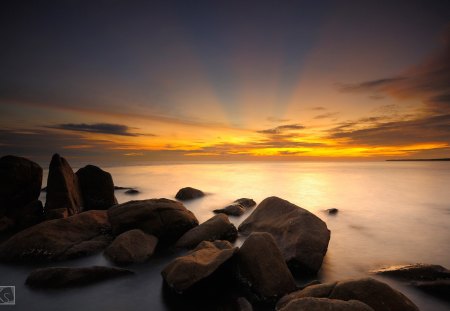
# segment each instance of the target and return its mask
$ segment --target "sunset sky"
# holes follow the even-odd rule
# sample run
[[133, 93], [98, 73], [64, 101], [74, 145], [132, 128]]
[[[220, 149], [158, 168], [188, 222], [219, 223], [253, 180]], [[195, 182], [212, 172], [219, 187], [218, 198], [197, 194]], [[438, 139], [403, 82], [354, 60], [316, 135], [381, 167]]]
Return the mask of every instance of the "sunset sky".
[[46, 163], [55, 151], [74, 161], [120, 161], [137, 162], [169, 160], [183, 161], [236, 160], [379, 160], [394, 158], [425, 158], [450, 157], [450, 1], [160, 1], [101, 0], [19, 1], [2, 2], [0, 13], [0, 155], [15, 154]]

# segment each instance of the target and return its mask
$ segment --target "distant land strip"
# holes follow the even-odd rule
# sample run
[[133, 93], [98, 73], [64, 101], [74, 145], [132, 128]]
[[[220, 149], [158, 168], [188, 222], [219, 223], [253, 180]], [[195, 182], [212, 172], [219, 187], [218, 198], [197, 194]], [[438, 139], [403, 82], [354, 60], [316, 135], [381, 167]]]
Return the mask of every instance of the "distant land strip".
[[450, 158], [433, 158], [429, 159], [389, 159], [385, 161], [450, 161]]

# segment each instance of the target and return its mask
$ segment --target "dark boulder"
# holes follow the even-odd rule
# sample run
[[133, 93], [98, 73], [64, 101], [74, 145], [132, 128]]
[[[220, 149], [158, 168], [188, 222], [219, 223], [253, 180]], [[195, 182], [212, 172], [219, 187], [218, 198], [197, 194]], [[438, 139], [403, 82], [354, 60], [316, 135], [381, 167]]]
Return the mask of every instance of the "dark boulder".
[[16, 229], [21, 230], [42, 222], [44, 219], [44, 208], [42, 203], [39, 199], [31, 202], [26, 205], [15, 210], [12, 214], [16, 224]]
[[100, 282], [109, 279], [131, 275], [134, 273], [129, 270], [114, 267], [96, 266], [92, 267], [52, 267], [37, 269], [31, 272], [26, 281], [26, 285], [27, 285], [33, 288], [51, 288], [55, 289], [86, 285]]
[[238, 204], [245, 208], [250, 208], [256, 205], [256, 203], [253, 199], [247, 198], [241, 198], [236, 200], [232, 203]]
[[186, 187], [179, 190], [176, 195], [175, 198], [179, 200], [189, 200], [202, 197], [204, 196], [204, 193], [200, 190], [190, 187]]
[[312, 213], [285, 200], [275, 197], [269, 197], [262, 201], [253, 212], [238, 228], [239, 232], [245, 234], [249, 234], [253, 232], [267, 232], [272, 235], [281, 251], [286, 262], [293, 273], [307, 273], [314, 274], [320, 269], [324, 257], [326, 253], [330, 236], [330, 232], [324, 222]]
[[232, 216], [241, 216], [244, 212], [245, 211], [243, 207], [240, 204], [234, 203], [230, 205], [229, 205], [224, 208], [220, 209], [217, 209], [212, 212], [217, 213], [221, 213]]
[[337, 214], [339, 210], [336, 208], [329, 208], [331, 209], [327, 209], [326, 212], [330, 215], [335, 215]]
[[225, 264], [231, 259], [237, 250], [227, 241], [217, 241], [211, 242], [207, 241], [203, 241], [192, 251], [186, 255], [177, 258], [167, 265], [161, 273], [166, 285], [175, 292], [179, 294], [185, 294], [191, 292], [200, 287], [202, 288], [206, 283], [210, 289], [219, 287], [224, 284], [221, 282], [208, 282], [214, 278], [213, 274], [221, 274], [230, 277], [231, 268], [226, 274], [221, 268], [225, 267], [228, 268]]
[[63, 208], [67, 208], [69, 216], [81, 212], [83, 203], [82, 202], [82, 197], [77, 176], [74, 173], [68, 162], [58, 154], [54, 154], [49, 167], [49, 172], [47, 184], [46, 204], [44, 209], [49, 210]]
[[277, 304], [277, 310], [280, 310], [294, 300], [307, 297], [325, 298], [343, 300], [358, 300], [368, 305], [375, 311], [419, 311], [416, 305], [404, 295], [386, 284], [371, 278], [364, 278], [362, 279], [348, 280], [337, 282], [310, 286], [304, 289], [290, 294], [282, 298]]
[[179, 202], [167, 199], [150, 199], [148, 200], [137, 200], [128, 202], [114, 206], [108, 210], [108, 213], [114, 235], [117, 235], [123, 232], [133, 229], [140, 229], [146, 233], [156, 236], [164, 244], [176, 242], [185, 232], [198, 225], [198, 221], [192, 212], [185, 208], [183, 204]]
[[135, 189], [129, 189], [124, 192], [124, 193], [128, 195], [135, 195], [140, 193], [141, 192]]
[[114, 193], [114, 183], [111, 174], [94, 165], [87, 165], [76, 172], [82, 196], [84, 210], [102, 210], [107, 209], [117, 203]]
[[156, 237], [152, 235], [149, 235], [138, 229], [132, 229], [134, 230], [127, 231], [117, 236], [108, 248], [104, 251], [105, 256], [117, 264], [127, 264], [147, 261], [153, 254], [158, 241]]
[[374, 311], [371, 307], [359, 301], [355, 300], [344, 301], [340, 300], [323, 298], [300, 298], [292, 301], [282, 308], [278, 310], [281, 311], [332, 311]]
[[428, 294], [447, 301], [450, 301], [450, 279], [441, 279], [443, 280], [428, 281], [424, 281], [412, 282], [411, 285], [420, 290]]
[[66, 218], [46, 221], [26, 229], [17, 233], [0, 245], [0, 260], [12, 262], [31, 262], [40, 261], [63, 260], [79, 257], [91, 254], [105, 248], [110, 242], [110, 238], [108, 234], [110, 227], [106, 211], [88, 211]]
[[15, 222], [27, 223], [21, 218], [34, 216], [32, 215], [27, 215], [29, 205], [38, 200], [42, 183], [43, 170], [38, 164], [22, 157], [10, 156], [5, 156], [0, 158], [0, 216], [6, 216]]
[[248, 293], [248, 297], [255, 302], [273, 304], [281, 297], [297, 289], [293, 277], [284, 260], [284, 259], [273, 238], [269, 233], [261, 232], [255, 232], [250, 235], [239, 250], [237, 254], [237, 278], [244, 291]]
[[223, 214], [219, 214], [211, 218], [198, 226], [195, 227], [186, 232], [177, 242], [175, 246], [178, 247], [189, 248], [193, 248], [197, 246], [200, 242], [205, 241], [223, 240], [227, 240], [231, 242], [235, 241], [237, 237], [237, 230], [235, 226], [230, 222], [227, 216]]

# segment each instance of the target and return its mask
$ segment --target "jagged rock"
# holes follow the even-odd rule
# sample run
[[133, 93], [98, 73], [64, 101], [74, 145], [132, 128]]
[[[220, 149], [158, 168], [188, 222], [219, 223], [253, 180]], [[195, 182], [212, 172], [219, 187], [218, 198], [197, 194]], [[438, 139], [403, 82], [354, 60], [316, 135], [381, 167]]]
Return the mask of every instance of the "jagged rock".
[[76, 172], [82, 195], [84, 210], [102, 210], [106, 209], [118, 203], [114, 193], [114, 183], [111, 174], [94, 165], [87, 165]]

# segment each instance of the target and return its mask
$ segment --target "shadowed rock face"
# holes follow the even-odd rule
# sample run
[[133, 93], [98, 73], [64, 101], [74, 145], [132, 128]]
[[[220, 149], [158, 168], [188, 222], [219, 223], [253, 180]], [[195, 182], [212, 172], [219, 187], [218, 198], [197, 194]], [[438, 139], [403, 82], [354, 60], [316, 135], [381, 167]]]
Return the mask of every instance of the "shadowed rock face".
[[[37, 222], [23, 219], [24, 217], [35, 216], [35, 207], [38, 201], [42, 180], [43, 170], [39, 165], [25, 158], [13, 156], [5, 156], [0, 159], [0, 217], [5, 216], [13, 222], [13, 226], [17, 223], [21, 223], [22, 228]], [[41, 214], [36, 216], [42, 217], [42, 209], [39, 214]]]
[[127, 264], [147, 261], [153, 254], [158, 241], [156, 237], [152, 235], [149, 235], [138, 229], [134, 229], [118, 235], [109, 247], [105, 250], [105, 254], [109, 259], [118, 264]]
[[[213, 241], [215, 242], [203, 241], [195, 249], [186, 255], [179, 257], [172, 261], [169, 265], [165, 267], [161, 274], [167, 285], [174, 291], [180, 294], [192, 289], [196, 285], [211, 276], [234, 255], [237, 250], [227, 241]], [[220, 284], [212, 283], [211, 286], [220, 286]]]
[[223, 214], [219, 214], [211, 218], [198, 226], [193, 228], [185, 233], [176, 243], [176, 247], [193, 248], [197, 246], [200, 242], [205, 241], [223, 240], [227, 240], [232, 242], [236, 240], [237, 236], [237, 230], [235, 226], [230, 222], [227, 216]]
[[26, 229], [17, 233], [0, 245], [0, 260], [14, 262], [28, 262], [70, 259], [91, 254], [105, 248], [110, 242], [110, 238], [108, 234], [110, 227], [106, 211], [88, 211], [66, 218], [46, 221]]
[[269, 197], [262, 201], [253, 212], [239, 227], [239, 232], [245, 234], [249, 234], [253, 232], [268, 232], [273, 236], [284, 258], [292, 272], [300, 274], [302, 273], [315, 274], [320, 268], [327, 250], [330, 237], [330, 232], [324, 222], [316, 216], [308, 211], [278, 197]]
[[114, 234], [119, 234], [132, 229], [140, 229], [146, 233], [156, 236], [163, 244], [172, 243], [179, 239], [185, 232], [198, 225], [198, 221], [192, 212], [186, 209], [182, 203], [167, 199], [150, 199], [148, 200], [141, 200], [131, 201], [114, 206], [108, 210], [108, 213], [112, 228]]
[[112, 267], [95, 266], [91, 267], [74, 268], [70, 267], [52, 267], [33, 270], [26, 280], [27, 285], [34, 288], [63, 288], [86, 285], [95, 283], [114, 278], [121, 277], [134, 274], [129, 270]]
[[324, 298], [343, 300], [358, 300], [368, 305], [375, 311], [419, 311], [416, 305], [405, 296], [388, 285], [371, 278], [362, 278], [364, 279], [347, 280], [334, 283], [329, 283], [310, 286], [302, 290], [294, 292], [282, 298], [277, 304], [277, 310], [282, 309], [292, 301], [301, 298], [309, 297]]
[[45, 209], [47, 210], [63, 208], [67, 208], [69, 216], [81, 212], [83, 203], [82, 202], [82, 197], [77, 177], [73, 172], [72, 168], [66, 160], [58, 154], [54, 154], [50, 164], [47, 185], [47, 192]]
[[204, 193], [200, 190], [190, 187], [186, 187], [179, 190], [176, 195], [175, 198], [179, 200], [189, 200], [202, 197], [204, 196]]
[[278, 311], [300, 311], [298, 310], [316, 311], [373, 311], [373, 309], [365, 304], [359, 301], [354, 300], [346, 301], [332, 299], [322, 298], [299, 298], [301, 299], [294, 300]]
[[237, 256], [237, 277], [244, 290], [248, 292], [253, 301], [266, 303], [275, 303], [278, 298], [297, 289], [293, 278], [272, 236], [267, 233], [258, 232], [250, 235], [239, 250]]
[[100, 210], [107, 209], [117, 203], [114, 193], [114, 183], [111, 174], [93, 165], [87, 165], [77, 171], [76, 175], [77, 175], [82, 195], [83, 203], [83, 210]]

